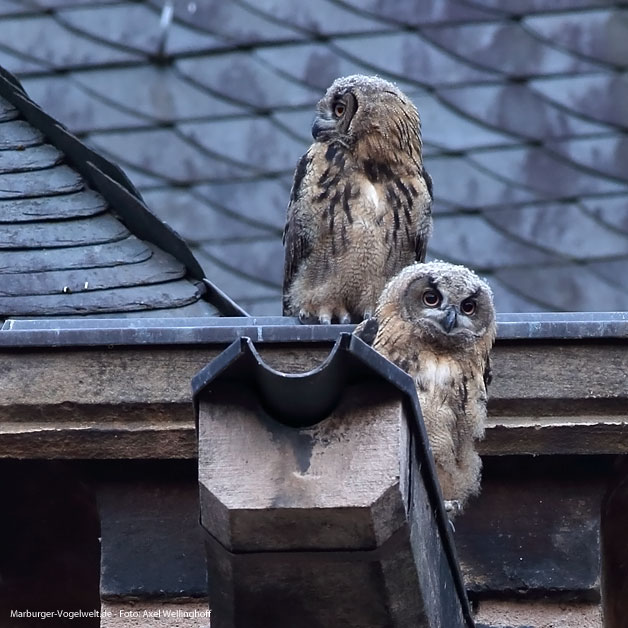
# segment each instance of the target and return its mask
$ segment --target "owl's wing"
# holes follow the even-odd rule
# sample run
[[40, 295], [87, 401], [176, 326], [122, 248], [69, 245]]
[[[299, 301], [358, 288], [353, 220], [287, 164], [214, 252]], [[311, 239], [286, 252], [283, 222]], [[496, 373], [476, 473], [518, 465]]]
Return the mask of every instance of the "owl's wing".
[[303, 228], [302, 217], [307, 211], [306, 203], [300, 191], [307, 171], [311, 163], [309, 152], [304, 154], [298, 162], [293, 181], [287, 213], [287, 219], [283, 234], [283, 240], [285, 252], [283, 292], [283, 311], [285, 316], [291, 314], [287, 309], [286, 296], [295, 275], [302, 262], [306, 259], [310, 252], [311, 246], [307, 236], [307, 230]]
[[426, 257], [427, 245], [431, 231], [431, 207], [433, 199], [433, 183], [431, 177], [424, 167], [422, 167], [421, 175], [425, 182], [429, 196], [429, 201], [424, 210], [425, 214], [424, 226], [417, 231], [415, 243], [415, 251], [416, 261], [420, 262], [424, 262]]

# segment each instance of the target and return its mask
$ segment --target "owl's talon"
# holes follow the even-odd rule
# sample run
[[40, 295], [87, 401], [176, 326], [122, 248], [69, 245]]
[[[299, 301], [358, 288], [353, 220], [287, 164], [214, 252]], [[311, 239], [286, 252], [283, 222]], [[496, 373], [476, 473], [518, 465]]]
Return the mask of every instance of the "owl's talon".
[[445, 510], [448, 515], [450, 514], [455, 516], [459, 514], [462, 510], [462, 506], [460, 500], [444, 500], [444, 504]]
[[319, 323], [325, 325], [330, 325], [332, 321], [330, 315], [326, 314], [319, 316]]
[[318, 323], [317, 317], [310, 314], [303, 310], [301, 310], [298, 316], [299, 322], [304, 325], [312, 325]]
[[373, 345], [379, 329], [379, 324], [376, 318], [368, 318], [365, 322], [361, 323], [358, 329], [357, 334], [365, 343], [369, 345]]
[[351, 322], [351, 316], [347, 313], [346, 313], [339, 317], [339, 323], [342, 324], [350, 324]]

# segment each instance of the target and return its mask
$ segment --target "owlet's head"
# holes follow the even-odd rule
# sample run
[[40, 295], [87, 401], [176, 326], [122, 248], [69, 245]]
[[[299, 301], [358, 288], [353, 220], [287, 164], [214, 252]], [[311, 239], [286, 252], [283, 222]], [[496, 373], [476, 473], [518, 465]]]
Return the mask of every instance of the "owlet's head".
[[442, 262], [431, 262], [422, 264], [417, 263], [405, 268], [388, 283], [379, 300], [378, 309], [397, 305], [397, 315], [413, 326], [423, 342], [442, 348], [468, 348], [480, 342], [487, 342], [489, 349], [493, 342], [496, 330], [495, 312], [491, 288], [472, 271], [463, 266]]
[[351, 151], [362, 144], [366, 157], [373, 158], [376, 151], [401, 151], [421, 160], [421, 126], [419, 114], [413, 103], [393, 84], [380, 78], [361, 75], [354, 75], [337, 79], [328, 89], [324, 97], [318, 102], [316, 115], [312, 125], [312, 134], [315, 141], [323, 143], [338, 143]]

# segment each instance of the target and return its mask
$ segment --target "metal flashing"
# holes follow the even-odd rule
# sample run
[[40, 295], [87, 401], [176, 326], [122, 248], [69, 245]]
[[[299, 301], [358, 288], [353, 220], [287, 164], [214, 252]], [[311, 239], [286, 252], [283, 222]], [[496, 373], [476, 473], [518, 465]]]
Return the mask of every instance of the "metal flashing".
[[[355, 327], [351, 325], [301, 325], [295, 317], [265, 317], [117, 318], [62, 319], [58, 318], [7, 320], [0, 330], [0, 347], [62, 347], [215, 344], [228, 344], [245, 335], [258, 343], [334, 343], [342, 332], [351, 332]], [[577, 313], [564, 313], [498, 314], [498, 341], [547, 341], [628, 340], [628, 312], [604, 313]]]

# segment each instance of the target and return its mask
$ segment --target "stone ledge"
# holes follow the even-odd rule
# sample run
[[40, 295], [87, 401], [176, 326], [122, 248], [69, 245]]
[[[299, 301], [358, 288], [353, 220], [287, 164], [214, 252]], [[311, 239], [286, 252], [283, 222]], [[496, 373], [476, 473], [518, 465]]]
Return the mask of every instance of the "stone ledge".
[[209, 628], [210, 624], [208, 601], [196, 598], [182, 598], [177, 600], [103, 600], [101, 607], [101, 628]]

